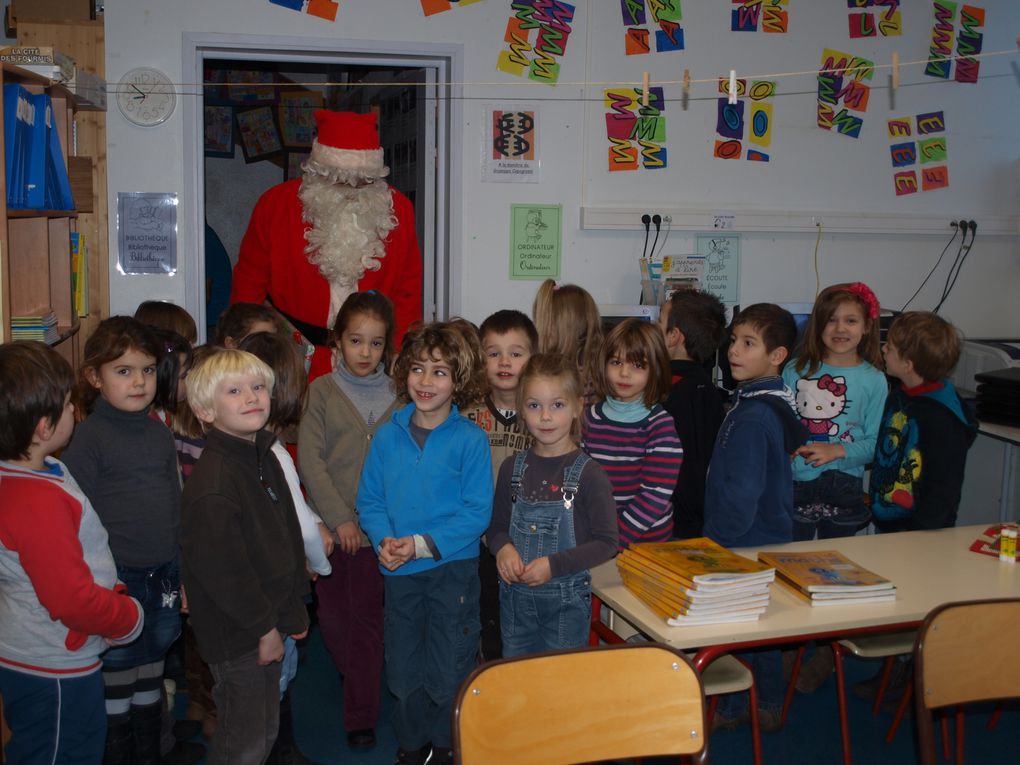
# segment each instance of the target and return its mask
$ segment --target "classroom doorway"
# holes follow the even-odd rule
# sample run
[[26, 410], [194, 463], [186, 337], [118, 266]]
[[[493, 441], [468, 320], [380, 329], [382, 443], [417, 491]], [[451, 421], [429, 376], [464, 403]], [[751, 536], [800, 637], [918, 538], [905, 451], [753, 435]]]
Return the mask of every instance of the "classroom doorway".
[[[185, 41], [185, 58], [194, 68], [198, 89], [195, 114], [187, 115], [186, 144], [190, 144], [194, 177], [194, 231], [198, 232], [193, 265], [186, 275], [187, 307], [202, 327], [213, 326], [229, 293], [229, 282], [223, 283], [237, 257], [239, 245], [255, 202], [264, 190], [300, 173], [300, 164], [311, 145], [306, 122], [287, 118], [320, 107], [379, 114], [380, 141], [391, 173], [387, 180], [412, 200], [423, 263], [423, 305], [426, 320], [447, 316], [449, 309], [449, 151], [450, 99], [437, 97], [450, 79], [453, 55], [386, 53], [384, 44], [371, 53], [352, 49], [324, 50], [313, 41], [271, 42], [244, 36], [228, 39], [218, 34], [215, 41]], [[278, 138], [278, 145], [254, 144], [242, 135], [240, 124], [259, 126]]]

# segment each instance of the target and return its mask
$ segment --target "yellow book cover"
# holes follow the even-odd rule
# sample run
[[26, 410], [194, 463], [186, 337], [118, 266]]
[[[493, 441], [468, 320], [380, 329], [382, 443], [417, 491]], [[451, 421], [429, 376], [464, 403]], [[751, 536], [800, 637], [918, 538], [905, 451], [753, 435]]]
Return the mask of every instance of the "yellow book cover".
[[674, 577], [663, 568], [644, 565], [645, 559], [635, 556], [629, 556], [625, 549], [617, 558], [617, 566], [622, 578], [629, 574], [669, 592], [684, 602], [703, 605], [736, 600], [758, 594], [767, 593], [770, 581], [759, 581], [743, 582], [723, 588], [702, 588]]
[[621, 578], [625, 586], [636, 595], [642, 593], [655, 599], [661, 605], [673, 611], [673, 615], [688, 615], [714, 613], [723, 613], [767, 605], [769, 601], [769, 592], [766, 585], [760, 590], [743, 593], [738, 597], [720, 600], [692, 601], [682, 596], [653, 580], [645, 579], [628, 571], [621, 570]]
[[877, 574], [861, 567], [837, 551], [808, 551], [804, 552], [763, 552], [758, 555], [760, 561], [775, 568], [782, 578], [805, 592], [856, 592], [894, 589], [893, 583]]
[[661, 543], [638, 543], [629, 548], [634, 553], [651, 561], [698, 585], [726, 584], [738, 581], [758, 578], [769, 582], [774, 576], [774, 570], [770, 566], [734, 553], [705, 537]]

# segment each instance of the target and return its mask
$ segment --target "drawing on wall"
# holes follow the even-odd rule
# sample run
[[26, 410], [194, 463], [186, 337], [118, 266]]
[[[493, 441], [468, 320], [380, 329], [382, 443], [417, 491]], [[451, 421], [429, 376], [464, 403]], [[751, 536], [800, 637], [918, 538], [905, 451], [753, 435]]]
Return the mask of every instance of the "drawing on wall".
[[270, 3], [276, 5], [334, 22], [339, 8], [339, 3], [335, 0], [269, 0]]
[[257, 107], [249, 109], [234, 111], [245, 161], [249, 163], [266, 159], [279, 153], [283, 149], [272, 108], [268, 107]]
[[942, 111], [918, 114], [919, 115], [887, 120], [889, 140], [893, 142], [890, 146], [895, 190], [897, 197], [918, 192], [918, 173], [921, 179], [920, 191], [925, 192], [948, 187], [949, 183], [947, 160], [946, 122]]
[[899, 8], [900, 0], [847, 0], [848, 9], [849, 35], [850, 39], [881, 36], [902, 36], [902, 20]]
[[953, 51], [955, 39], [955, 81], [963, 83], [977, 83], [981, 61], [974, 56], [981, 53], [983, 41], [983, 29], [985, 25], [985, 8], [965, 4], [960, 7], [959, 19], [957, 20], [958, 3], [947, 0], [933, 0], [934, 17], [928, 63], [924, 71], [926, 75], [948, 80], [953, 69]]
[[731, 31], [738, 32], [752, 32], [759, 31], [767, 33], [787, 33], [789, 28], [789, 14], [786, 8], [789, 4], [789, 0], [731, 0], [731, 5], [736, 6], [731, 11]]
[[451, 10], [451, 8], [457, 8], [469, 6], [479, 2], [482, 0], [461, 0], [453, 2], [450, 0], [421, 0], [421, 4], [422, 10], [425, 16], [429, 16]]
[[[728, 104], [729, 78], [718, 78], [718, 91], [724, 95], [717, 100], [717, 122], [713, 156], [719, 158], [740, 160], [743, 150], [743, 141], [745, 137], [749, 145], [744, 158], [749, 161], [770, 162], [770, 154], [765, 151], [771, 146], [772, 128], [772, 99], [776, 91], [776, 82], [769, 80], [753, 80], [748, 90], [746, 80], [737, 80], [737, 103]], [[749, 104], [749, 109], [744, 108]]]
[[233, 121], [233, 108], [228, 106], [208, 106], [204, 106], [204, 152], [206, 156], [231, 158], [234, 154]]
[[522, 182], [533, 183], [539, 181], [540, 162], [537, 149], [538, 121], [538, 111], [536, 107], [502, 108], [490, 105], [485, 107], [485, 128], [483, 142], [482, 180], [490, 182]]
[[653, 52], [652, 40], [654, 39], [654, 52], [670, 52], [684, 49], [684, 32], [680, 25], [682, 17], [680, 0], [646, 0], [620, 0], [622, 20], [625, 30], [625, 51], [627, 55], [639, 55]]
[[648, 106], [642, 106], [642, 90], [631, 88], [611, 89], [605, 90], [606, 123], [607, 137], [610, 144], [608, 154], [608, 170], [615, 171], [646, 169], [662, 169], [667, 167], [666, 130], [666, 120], [663, 112], [664, 96], [663, 87], [653, 87], [648, 90], [649, 100]]
[[314, 112], [323, 108], [323, 95], [319, 92], [303, 90], [281, 92], [278, 108], [278, 117], [283, 144], [288, 147], [311, 147], [316, 131]]
[[515, 0], [510, 3], [511, 13], [504, 37], [506, 48], [500, 51], [496, 66], [497, 70], [519, 77], [527, 77], [541, 83], [554, 84], [559, 80], [560, 60], [565, 55], [575, 9], [574, 5], [556, 0]]
[[858, 139], [864, 119], [850, 112], [854, 112], [863, 115], [867, 110], [871, 87], [863, 81], [873, 79], [875, 62], [859, 57], [826, 48], [822, 54], [822, 64], [818, 75], [817, 124], [819, 128], [829, 131], [835, 130], [842, 135]]
[[715, 295], [725, 304], [730, 305], [739, 302], [740, 264], [740, 235], [733, 234], [729, 235], [714, 234], [697, 236], [697, 253], [704, 258], [703, 289]]

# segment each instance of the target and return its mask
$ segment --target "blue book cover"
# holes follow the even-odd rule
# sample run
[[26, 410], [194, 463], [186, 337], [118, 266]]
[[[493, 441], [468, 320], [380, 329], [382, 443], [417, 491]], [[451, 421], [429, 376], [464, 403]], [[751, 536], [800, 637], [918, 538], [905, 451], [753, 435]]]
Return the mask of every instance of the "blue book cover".
[[25, 189], [24, 206], [30, 209], [44, 209], [48, 207], [46, 199], [46, 167], [48, 138], [52, 123], [52, 112], [49, 94], [42, 93], [31, 96], [34, 109], [34, 124], [31, 129], [31, 139], [24, 185]]
[[[55, 124], [51, 124], [48, 143], [49, 147], [46, 165], [48, 170], [52, 173], [52, 186], [50, 192], [52, 205], [51, 209], [62, 210], [73, 210], [75, 206], [71, 190], [65, 157], [60, 142], [60, 134]], [[50, 110], [50, 122], [53, 123], [52, 110]]]

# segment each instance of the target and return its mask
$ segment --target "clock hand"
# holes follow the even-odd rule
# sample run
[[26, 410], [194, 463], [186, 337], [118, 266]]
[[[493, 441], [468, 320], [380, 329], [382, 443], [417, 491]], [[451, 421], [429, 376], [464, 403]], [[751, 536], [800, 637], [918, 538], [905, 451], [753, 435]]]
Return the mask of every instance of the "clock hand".
[[145, 93], [133, 83], [129, 85], [136, 91], [144, 97]]

